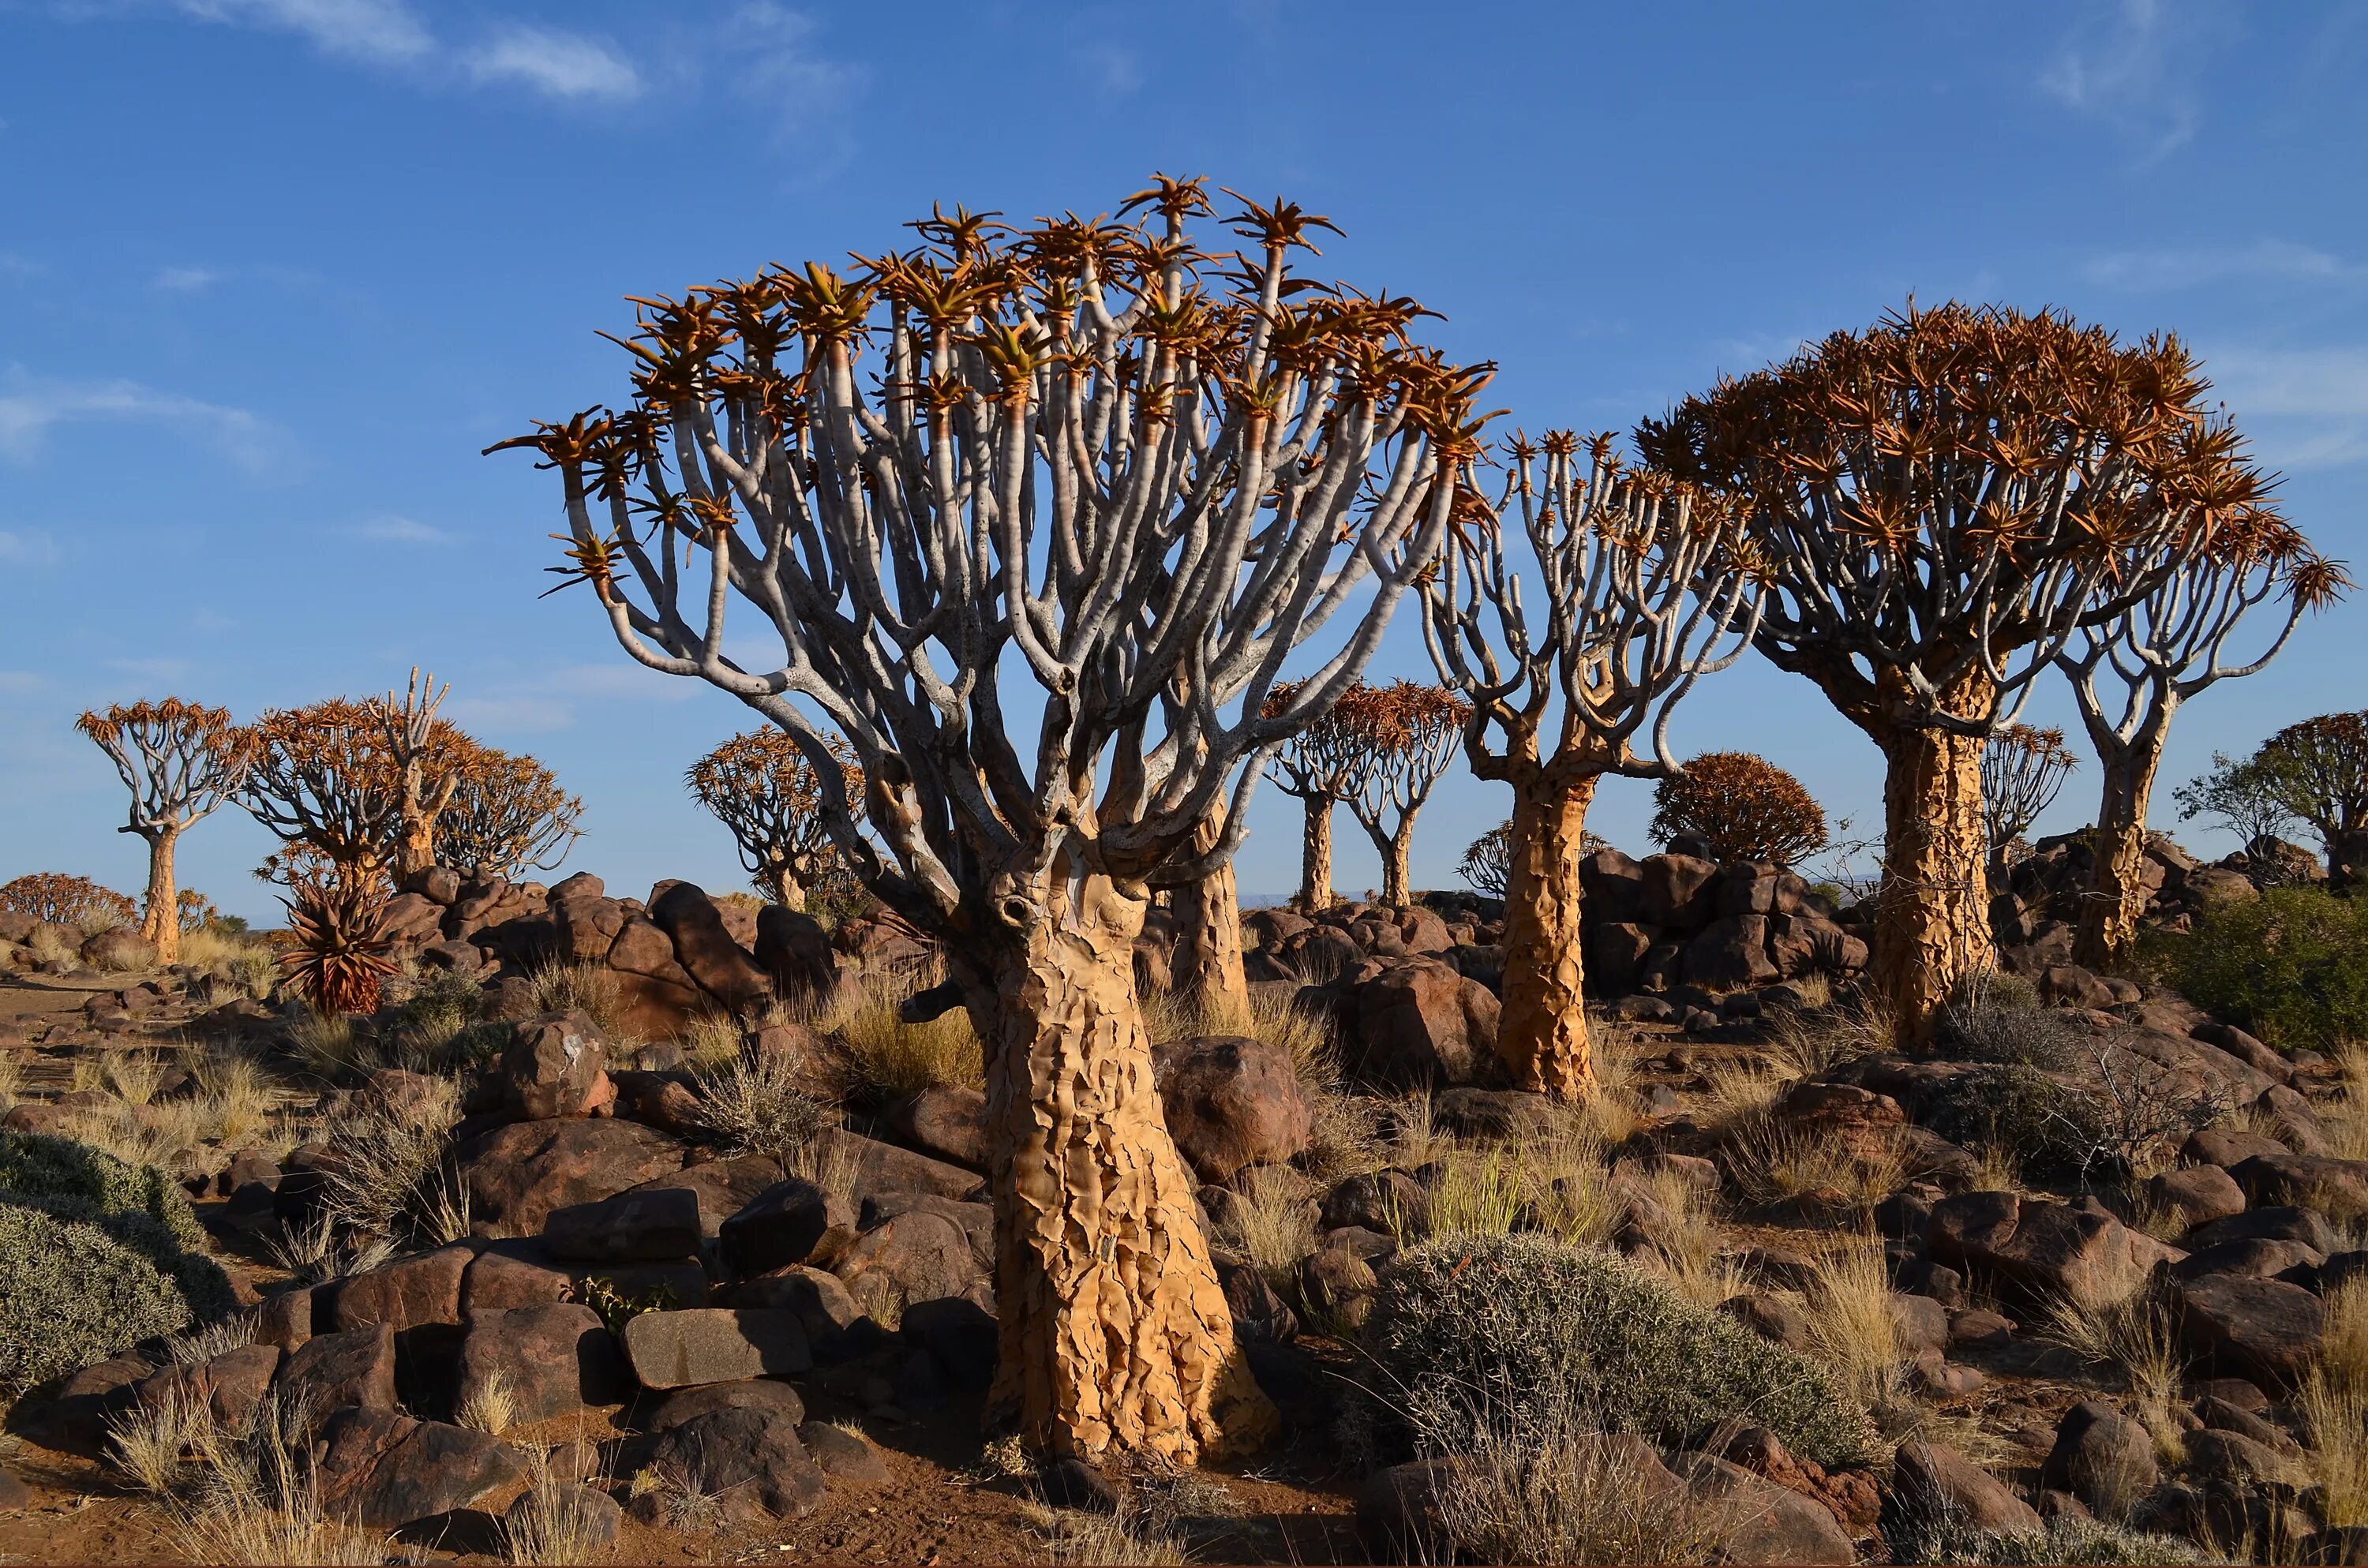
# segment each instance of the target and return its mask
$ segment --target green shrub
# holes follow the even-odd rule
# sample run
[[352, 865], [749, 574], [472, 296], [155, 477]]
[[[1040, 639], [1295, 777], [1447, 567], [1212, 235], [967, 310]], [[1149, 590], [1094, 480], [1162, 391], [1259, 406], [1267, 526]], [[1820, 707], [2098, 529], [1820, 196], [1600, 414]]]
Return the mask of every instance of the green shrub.
[[73, 1199], [86, 1201], [106, 1214], [142, 1213], [160, 1224], [180, 1250], [202, 1250], [205, 1239], [186, 1193], [169, 1176], [154, 1166], [132, 1165], [83, 1142], [56, 1136], [0, 1131], [0, 1192], [37, 1199]]
[[191, 1300], [190, 1284], [215, 1314], [230, 1307], [228, 1285], [212, 1263], [178, 1253], [160, 1225], [136, 1210], [108, 1215], [85, 1199], [11, 1198], [0, 1202], [0, 1397], [12, 1398], [29, 1387], [110, 1358], [146, 1339], [175, 1332], [202, 1314]]
[[1934, 1043], [1938, 1054], [1959, 1060], [2063, 1070], [2077, 1061], [2081, 1031], [2065, 1011], [2042, 1004], [2031, 981], [1993, 970], [1964, 983], [1941, 1012]]
[[1874, 1435], [1865, 1415], [1812, 1362], [1770, 1345], [1733, 1320], [1697, 1304], [1611, 1255], [1519, 1233], [1506, 1236], [1443, 1235], [1400, 1255], [1384, 1267], [1362, 1341], [1393, 1389], [1381, 1391], [1420, 1446], [1437, 1451], [1464, 1451], [1485, 1434], [1543, 1443], [1567, 1430], [1573, 1408], [1585, 1409], [1608, 1431], [1632, 1431], [1661, 1443], [1695, 1442], [1729, 1417], [1768, 1426], [1792, 1451], [1829, 1466], [1865, 1458]]
[[2157, 1568], [2226, 1561], [2183, 1538], [2141, 1532], [2089, 1519], [2059, 1517], [2039, 1532], [1994, 1532], [1978, 1530], [1958, 1520], [1904, 1529], [1891, 1524], [1893, 1562], [1906, 1564], [1991, 1565], [2006, 1568]]
[[2107, 1128], [2104, 1108], [2090, 1095], [2061, 1084], [2035, 1067], [2013, 1064], [1981, 1064], [1938, 1085], [1924, 1100], [1920, 1120], [1940, 1136], [1967, 1147], [1992, 1147], [2009, 1153], [2025, 1176], [2042, 1181], [2078, 1180], [2111, 1152], [2114, 1142]]
[[2215, 904], [2206, 909], [2187, 935], [2151, 937], [2143, 950], [2152, 971], [2199, 1007], [2226, 1021], [2236, 1023], [2281, 1051], [2326, 1050], [2345, 1040], [2368, 1039], [2368, 897], [2342, 898], [2317, 886], [2266, 889], [2258, 898]]

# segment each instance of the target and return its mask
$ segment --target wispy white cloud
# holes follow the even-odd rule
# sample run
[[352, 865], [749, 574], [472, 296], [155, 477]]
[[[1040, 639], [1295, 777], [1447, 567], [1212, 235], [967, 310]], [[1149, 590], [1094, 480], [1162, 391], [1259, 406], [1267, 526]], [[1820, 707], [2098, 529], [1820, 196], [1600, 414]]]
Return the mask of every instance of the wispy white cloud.
[[479, 84], [517, 82], [552, 98], [628, 100], [640, 96], [644, 85], [635, 67], [609, 45], [584, 36], [532, 27], [517, 27], [506, 29], [466, 52], [463, 64], [472, 79]]
[[2123, 251], [2098, 255], [2082, 266], [2083, 274], [2093, 283], [2135, 290], [2170, 291], [2236, 280], [2288, 280], [2305, 282], [2346, 283], [2368, 280], [2368, 266], [2347, 262], [2323, 250], [2283, 240], [2265, 237], [2239, 246]]
[[154, 279], [154, 287], [163, 291], [174, 293], [197, 293], [206, 291], [223, 279], [224, 274], [217, 269], [199, 267], [174, 267], [161, 269]]
[[2368, 344], [2298, 349], [2244, 347], [2206, 351], [2203, 360], [2216, 392], [2251, 437], [2263, 460], [2273, 467], [2289, 470], [2342, 467], [2368, 461]]
[[1135, 51], [1109, 41], [1082, 45], [1073, 51], [1073, 57], [1088, 86], [1106, 101], [1130, 96], [1142, 85], [1144, 78], [1142, 62]]
[[717, 42], [733, 65], [729, 79], [739, 97], [766, 107], [785, 131], [830, 127], [834, 135], [843, 136], [832, 116], [861, 92], [868, 79], [862, 68], [831, 57], [819, 47], [820, 26], [810, 14], [766, 0], [756, 0], [734, 10], [721, 29]]
[[390, 515], [356, 524], [350, 530], [355, 537], [373, 542], [417, 544], [441, 544], [452, 542], [454, 535], [406, 517]]
[[332, 56], [381, 65], [405, 64], [423, 61], [436, 51], [436, 43], [428, 28], [404, 0], [176, 0], [176, 9], [201, 20], [297, 34]]
[[2202, 114], [2202, 74], [2231, 18], [2226, 10], [2187, 0], [2089, 0], [2086, 17], [2060, 41], [2037, 80], [2041, 89], [2072, 108], [2102, 119], [2148, 160], [2164, 156], [2193, 137]]
[[0, 529], [0, 562], [24, 567], [44, 566], [55, 563], [61, 557], [60, 546], [52, 536], [39, 530]]
[[155, 390], [132, 381], [70, 381], [33, 376], [18, 366], [0, 376], [0, 456], [20, 463], [37, 459], [52, 431], [64, 425], [108, 421], [157, 424], [177, 430], [209, 447], [243, 470], [260, 474], [284, 467], [297, 456], [294, 439], [283, 427], [250, 411]]

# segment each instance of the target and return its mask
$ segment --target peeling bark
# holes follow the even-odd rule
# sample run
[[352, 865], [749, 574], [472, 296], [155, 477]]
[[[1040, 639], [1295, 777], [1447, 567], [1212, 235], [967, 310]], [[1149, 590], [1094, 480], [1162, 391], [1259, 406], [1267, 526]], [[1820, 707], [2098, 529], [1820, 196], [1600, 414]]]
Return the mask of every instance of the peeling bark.
[[791, 911], [803, 913], [807, 909], [807, 893], [803, 883], [791, 869], [785, 866], [773, 869], [768, 878], [774, 901], [781, 906]]
[[[1928, 1040], [1942, 1006], [1965, 978], [1992, 967], [1996, 958], [1987, 919], [1987, 846], [1980, 771], [1986, 739], [1920, 725], [1869, 726], [1885, 754], [1885, 846], [1870, 970], [1873, 990], [1890, 1010], [1896, 1040], [1904, 1046]], [[1959, 713], [1987, 712], [1990, 693], [1968, 682], [1951, 707]]]
[[178, 828], [164, 828], [149, 835], [150, 866], [142, 936], [154, 946], [160, 964], [169, 965], [179, 961], [180, 951], [176, 860]]
[[395, 860], [395, 880], [399, 884], [435, 867], [435, 814], [419, 808], [407, 806], [404, 814]]
[[2122, 756], [2106, 758], [2099, 822], [2093, 831], [2091, 876], [2078, 914], [2072, 953], [2073, 963], [2095, 970], [2123, 969], [2130, 963], [2147, 895], [2143, 878], [2147, 834], [2146, 825], [2152, 785], [2160, 761], [2160, 749], [2139, 746]]
[[1586, 818], [1599, 778], [1590, 772], [1567, 784], [1536, 775], [1516, 789], [1507, 895], [1503, 1004], [1497, 1036], [1498, 1058], [1516, 1086], [1573, 1101], [1590, 1096], [1597, 1086], [1583, 998], [1582, 917], [1579, 870]]
[[1410, 851], [1413, 824], [1409, 815], [1401, 821], [1398, 828], [1383, 846], [1383, 901], [1388, 907], [1401, 909], [1407, 907], [1411, 901], [1410, 874]]
[[1299, 903], [1311, 914], [1329, 908], [1334, 901], [1332, 861], [1332, 819], [1337, 801], [1329, 796], [1310, 795], [1304, 798], [1303, 872]]
[[1069, 885], [1074, 894], [1032, 901], [1027, 928], [990, 946], [992, 971], [964, 978], [974, 1019], [991, 1046], [986, 1088], [996, 1211], [1000, 1358], [989, 1412], [1033, 1450], [1063, 1455], [1144, 1450], [1184, 1462], [1256, 1448], [1274, 1433], [1278, 1419], [1243, 1358], [1194, 1206], [1194, 1182], [1167, 1133], [1133, 985], [1131, 943], [1141, 929], [1145, 905], [1097, 874]]
[[[1171, 968], [1173, 992], [1208, 1028], [1223, 1031], [1247, 1027], [1248, 1001], [1235, 870], [1230, 860], [1204, 878], [1176, 887], [1172, 900], [1179, 931]], [[1190, 852], [1200, 854], [1214, 845], [1223, 835], [1226, 816], [1220, 807], [1193, 836]]]

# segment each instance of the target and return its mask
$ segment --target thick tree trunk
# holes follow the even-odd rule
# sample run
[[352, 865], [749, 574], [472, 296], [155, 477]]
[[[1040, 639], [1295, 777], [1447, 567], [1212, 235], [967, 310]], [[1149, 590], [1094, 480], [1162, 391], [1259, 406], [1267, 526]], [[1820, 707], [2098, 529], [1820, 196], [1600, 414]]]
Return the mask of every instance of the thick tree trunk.
[[160, 964], [169, 965], [180, 960], [179, 923], [175, 865], [178, 829], [166, 828], [149, 838], [151, 857], [142, 935], [155, 947]]
[[2137, 929], [2148, 894], [2143, 881], [2147, 834], [2146, 821], [2151, 788], [2160, 760], [2159, 749], [2142, 745], [2103, 762], [2103, 789], [2092, 846], [2093, 863], [2076, 929], [2072, 955], [2074, 963], [2094, 970], [2121, 969], [2133, 960]]
[[1597, 786], [1597, 775], [1588, 774], [1572, 784], [1535, 778], [1516, 787], [1506, 901], [1504, 988], [1497, 1051], [1509, 1077], [1519, 1086], [1573, 1101], [1593, 1094], [1596, 1085], [1583, 998], [1582, 917], [1579, 870], [1587, 813]]
[[1987, 847], [1980, 769], [1985, 739], [1924, 727], [1902, 726], [1877, 733], [1886, 758], [1884, 855], [1871, 965], [1873, 988], [1890, 1013], [1895, 1040], [1904, 1046], [1927, 1040], [1943, 1005], [1966, 977], [1991, 968], [1996, 959], [1987, 919]]
[[1391, 908], [1403, 909], [1411, 903], [1410, 871], [1410, 849], [1414, 828], [1413, 812], [1408, 812], [1401, 820], [1396, 830], [1383, 846], [1384, 867], [1383, 903]]
[[1332, 872], [1332, 819], [1337, 801], [1328, 796], [1312, 795], [1304, 799], [1303, 873], [1299, 902], [1309, 914], [1329, 908], [1333, 901]]
[[[1231, 860], [1199, 881], [1176, 887], [1172, 895], [1178, 934], [1170, 967], [1173, 993], [1213, 1032], [1238, 1032], [1247, 1029], [1249, 1014], [1236, 878]], [[1192, 853], [1203, 852], [1221, 838], [1225, 822], [1222, 809], [1194, 835]]]
[[407, 810], [401, 822], [394, 872], [398, 885], [433, 868], [435, 864], [436, 815], [422, 809]]
[[769, 881], [774, 901], [786, 909], [802, 913], [807, 909], [807, 895], [803, 884], [793, 869], [784, 866], [770, 872]]
[[1132, 946], [1145, 908], [1097, 874], [1041, 904], [1030, 928], [990, 949], [993, 972], [971, 979], [973, 1018], [990, 1047], [986, 1087], [997, 1244], [996, 1289], [1001, 1337], [991, 1417], [1013, 1425], [1029, 1449], [1054, 1454], [1147, 1451], [1182, 1461], [1255, 1448], [1272, 1435], [1277, 1419], [1242, 1356], [1195, 1210], [1193, 1179], [1168, 1137], [1133, 981]]

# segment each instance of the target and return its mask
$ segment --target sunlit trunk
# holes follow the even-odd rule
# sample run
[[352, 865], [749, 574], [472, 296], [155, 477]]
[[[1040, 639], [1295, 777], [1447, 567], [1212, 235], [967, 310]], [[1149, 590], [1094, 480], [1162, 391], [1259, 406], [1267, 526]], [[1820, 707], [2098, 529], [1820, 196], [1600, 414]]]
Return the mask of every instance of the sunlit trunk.
[[1243, 1359], [1194, 1204], [1194, 1182], [1167, 1133], [1133, 984], [1132, 942], [1141, 929], [1145, 906], [1099, 875], [1054, 890], [1033, 908], [1029, 929], [972, 947], [962, 960], [974, 1022], [990, 1047], [986, 1087], [997, 1246], [996, 1283], [1001, 1345], [991, 1417], [1012, 1426], [1030, 1449], [1051, 1453], [1150, 1452], [1183, 1461], [1255, 1448], [1274, 1432], [1276, 1416]]
[[[1996, 959], [1987, 920], [1987, 846], [1980, 770], [1986, 739], [1922, 726], [1902, 725], [1874, 731], [1885, 756], [1885, 846], [1870, 971], [1873, 990], [1889, 1012], [1896, 1042], [1906, 1046], [1928, 1039], [1944, 1004], [1965, 978], [1993, 967]], [[1990, 698], [1987, 682], [1973, 679], [1952, 693], [1952, 710], [1964, 714], [1987, 711]]]
[[2147, 834], [2146, 825], [2151, 788], [2160, 759], [2159, 748], [2141, 743], [2119, 757], [2108, 756], [2103, 763], [2103, 789], [2092, 846], [2093, 865], [2077, 926], [2072, 956], [2074, 963], [2095, 970], [2122, 969], [2133, 960], [2137, 930], [2148, 895], [2143, 878]]
[[803, 913], [807, 909], [807, 894], [803, 884], [792, 869], [785, 865], [772, 869], [768, 879], [774, 902], [788, 910]]
[[150, 837], [150, 864], [142, 931], [142, 937], [154, 946], [160, 963], [169, 965], [180, 960], [179, 923], [175, 865], [178, 829], [165, 828]]
[[1497, 1054], [1513, 1084], [1528, 1089], [1576, 1100], [1594, 1093], [1596, 1081], [1584, 1008], [1580, 867], [1586, 822], [1598, 778], [1588, 773], [1572, 783], [1533, 778], [1516, 787], [1507, 884], [1503, 998], [1497, 1038]]
[[1311, 913], [1328, 908], [1333, 902], [1332, 869], [1332, 818], [1337, 802], [1330, 796], [1312, 795], [1304, 799], [1303, 875], [1299, 897], [1301, 906]]

